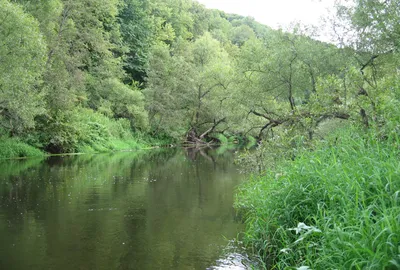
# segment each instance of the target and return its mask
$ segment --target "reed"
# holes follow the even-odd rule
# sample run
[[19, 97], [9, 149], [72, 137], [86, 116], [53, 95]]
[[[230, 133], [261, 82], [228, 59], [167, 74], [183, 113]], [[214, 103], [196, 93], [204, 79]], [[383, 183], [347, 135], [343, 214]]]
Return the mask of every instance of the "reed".
[[246, 231], [242, 235], [244, 243], [256, 253], [268, 269], [341, 269], [400, 269], [400, 184], [399, 139], [395, 136], [381, 140], [372, 135], [350, 128], [339, 132], [326, 141], [320, 142], [314, 151], [305, 152], [293, 161], [284, 162], [274, 170], [260, 176], [255, 176], [239, 188], [236, 201], [236, 208], [245, 213]]

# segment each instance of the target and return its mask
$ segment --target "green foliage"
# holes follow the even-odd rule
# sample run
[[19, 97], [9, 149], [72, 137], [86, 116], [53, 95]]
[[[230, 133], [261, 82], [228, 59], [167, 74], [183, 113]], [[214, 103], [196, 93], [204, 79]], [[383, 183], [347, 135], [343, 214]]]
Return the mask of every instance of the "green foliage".
[[130, 76], [130, 78], [139, 81], [144, 81], [145, 71], [145, 65], [147, 64], [147, 60], [149, 49], [154, 38], [153, 36], [155, 33], [153, 29], [154, 25], [150, 13], [151, 13], [149, 1], [145, 0], [140, 1], [126, 0], [118, 15], [120, 22], [121, 33], [124, 43], [128, 50], [125, 54], [124, 64], [124, 68]]
[[380, 118], [378, 119], [377, 128], [377, 133], [387, 136], [387, 135], [392, 136], [400, 133], [400, 114], [398, 109], [400, 105], [400, 81], [397, 75], [387, 76], [388, 77], [383, 78], [379, 85], [379, 88], [372, 94], [376, 95], [377, 104], [377, 114]]
[[[150, 118], [155, 133], [161, 131], [175, 138], [182, 138], [189, 129], [195, 129], [199, 134], [206, 131], [217, 120], [223, 118], [227, 112], [224, 101], [230, 98], [229, 86], [233, 71], [230, 62], [229, 56], [218, 41], [213, 38], [208, 32], [194, 42], [189, 43], [182, 40], [173, 48], [160, 44], [154, 46], [149, 64], [147, 89], [144, 91], [146, 96]], [[173, 51], [173, 56], [169, 51]]]
[[359, 51], [372, 51], [375, 53], [385, 53], [394, 50], [398, 52], [400, 45], [399, 41], [400, 33], [400, 25], [398, 19], [400, 8], [397, 0], [378, 1], [368, 0], [354, 0], [354, 6], [338, 5], [338, 15], [340, 19], [349, 23], [354, 34], [357, 38], [353, 40], [352, 45], [356, 46]]
[[[211, 133], [222, 133], [243, 138], [250, 136], [277, 145], [291, 153], [282, 156], [293, 156], [291, 149], [298, 141], [308, 145], [321, 124], [331, 118], [352, 119], [362, 123], [366, 126], [389, 127], [388, 120], [395, 126], [395, 119], [391, 120], [395, 105], [393, 93], [387, 90], [396, 84], [396, 70], [399, 63], [396, 49], [385, 51], [366, 41], [373, 36], [382, 47], [397, 47], [387, 41], [397, 36], [397, 24], [393, 19], [398, 9], [393, 0], [378, 4], [368, 0], [363, 8], [357, 0], [354, 9], [341, 9], [351, 22], [363, 43], [363, 51], [346, 48], [342, 49], [309, 38], [299, 25], [287, 32], [273, 30], [256, 22], [252, 18], [210, 10], [192, 0], [115, 0], [111, 1], [77, 0], [54, 0], [34, 2], [26, 0], [1, 1], [3, 16], [13, 16], [5, 21], [3, 29], [9, 29], [9, 34], [0, 50], [0, 57], [12, 66], [4, 65], [0, 83], [0, 123], [8, 133], [16, 134], [35, 147], [52, 149], [57, 152], [76, 151], [78, 145], [96, 145], [97, 150], [109, 149], [103, 143], [109, 140], [111, 130], [108, 123], [96, 130], [83, 116], [77, 116], [81, 110], [86, 110], [83, 115], [95, 114], [104, 116], [111, 123], [120, 120], [131, 125], [124, 128], [125, 132], [149, 133], [156, 137], [171, 138], [176, 141], [186, 140], [191, 134], [208, 141]], [[26, 46], [18, 46], [18, 34], [27, 35]], [[363, 32], [368, 24], [375, 26]]]
[[[242, 144], [243, 142], [243, 138], [231, 134], [227, 134], [217, 133], [218, 134], [213, 134], [212, 137], [216, 139], [219, 143], [221, 145], [229, 145]], [[254, 139], [253, 137], [252, 139]]]
[[237, 27], [234, 27], [232, 33], [233, 31], [232, 38], [232, 43], [238, 45], [238, 46], [242, 46], [247, 40], [253, 39], [256, 37], [254, 32], [252, 28], [247, 25], [241, 25]]
[[[148, 127], [148, 117], [144, 107], [145, 105], [144, 97], [141, 91], [134, 85], [130, 87], [115, 79], [110, 79], [99, 81], [94, 78], [90, 79], [90, 88], [95, 89], [92, 98], [91, 107], [101, 112], [110, 117], [121, 119], [130, 119], [132, 128], [146, 131]], [[97, 98], [93, 97], [97, 94]]]
[[[397, 22], [393, 19], [399, 7], [394, 1], [355, 1], [355, 8], [343, 8], [338, 11], [350, 19], [358, 36], [355, 43], [348, 43], [353, 49], [338, 50], [333, 47], [313, 42], [301, 35], [279, 34], [264, 42], [255, 39], [245, 42], [240, 51], [238, 66], [245, 76], [240, 84], [250, 90], [237, 97], [250, 112], [246, 119], [249, 130], [258, 124], [262, 129], [257, 138], [263, 139], [261, 146], [237, 160], [257, 175], [240, 189], [236, 206], [245, 213], [247, 227], [244, 237], [245, 241], [260, 257], [268, 269], [287, 269], [306, 267], [313, 269], [397, 269], [399, 265], [399, 206], [398, 202], [399, 174], [396, 158], [398, 154], [399, 114], [397, 109], [399, 104], [398, 55], [396, 42], [398, 31]], [[278, 41], [288, 45], [279, 48]], [[332, 135], [338, 129], [342, 131]]]
[[354, 129], [348, 129], [337, 133], [325, 142], [321, 142], [313, 152], [306, 152], [291, 162], [286, 162], [274, 170], [267, 173], [263, 176], [255, 177], [240, 188], [236, 205], [239, 210], [245, 211], [247, 229], [243, 236], [244, 240], [263, 260], [271, 268], [283, 269], [287, 267], [308, 266], [312, 269], [370, 268], [383, 269], [394, 269], [399, 266], [398, 248], [400, 229], [398, 218], [400, 214], [400, 207], [398, 199], [400, 173], [397, 160], [399, 155], [398, 138], [393, 137], [381, 142], [375, 137]]
[[[196, 2], [189, 0], [123, 0], [104, 1], [82, 0], [76, 1], [58, 0], [42, 1], [35, 3], [25, 0], [15, 0], [21, 7], [3, 0], [3, 4], [32, 15], [38, 21], [32, 23], [39, 40], [44, 46], [40, 52], [42, 66], [31, 70], [37, 71], [28, 88], [22, 91], [18, 100], [11, 95], [4, 96], [9, 106], [16, 106], [11, 120], [9, 115], [10, 109], [2, 110], [3, 118], [2, 124], [19, 133], [29, 144], [56, 152], [87, 150], [92, 147], [99, 152], [109, 148], [104, 143], [110, 139], [108, 124], [97, 128], [80, 115], [83, 108], [93, 110], [94, 114], [102, 114], [110, 123], [117, 119], [129, 122], [131, 131], [143, 133], [150, 131], [152, 136], [172, 138], [176, 141], [184, 139], [191, 132], [207, 140], [212, 132], [226, 132], [231, 135], [262, 137], [272, 130], [263, 130], [266, 120], [248, 112], [268, 109], [269, 113], [285, 118], [290, 117], [295, 106], [299, 107], [310, 98], [310, 89], [315, 92], [320, 77], [330, 74], [337, 76], [336, 49], [304, 37], [298, 32], [291, 34], [273, 31], [249, 18], [208, 10]], [[320, 93], [314, 105], [325, 98]], [[87, 110], [82, 115], [93, 114]], [[26, 103], [22, 97], [30, 97]], [[306, 108], [302, 114], [310, 113]]]
[[[238, 160], [252, 172], [262, 174], [241, 188], [237, 206], [246, 211], [248, 228], [244, 238], [267, 264], [275, 264], [277, 268], [308, 266], [315, 269], [332, 268], [399, 268], [398, 247], [399, 240], [398, 171], [396, 160], [400, 127], [399, 32], [399, 1], [354, 0], [354, 6], [338, 6], [338, 25], [344, 25], [341, 48], [311, 39], [298, 25], [289, 32], [275, 31], [256, 22], [252, 18], [210, 10], [192, 0], [50, 0], [46, 1], [0, 0], [0, 136], [0, 158], [44, 155], [37, 148], [54, 153], [130, 150], [179, 142], [189, 139], [189, 134], [207, 142], [213, 134], [227, 149], [232, 143], [247, 141], [249, 145], [261, 144], [257, 149], [249, 151]], [[351, 128], [328, 140], [333, 130], [346, 126], [363, 126], [365, 134]]]
[[0, 0], [0, 73], [0, 125], [9, 131], [14, 134], [22, 132], [28, 128], [32, 128], [35, 124], [34, 120], [35, 116], [45, 113], [43, 99], [43, 94], [39, 87], [40, 81], [45, 62], [46, 46], [42, 35], [39, 30], [38, 22], [18, 5], [5, 0]]
[[[123, 8], [121, 1], [98, 1], [86, 0], [72, 1], [62, 0], [40, 1], [36, 3], [24, 0], [16, 0], [19, 4], [39, 22], [40, 34], [37, 22], [27, 15], [16, 24], [11, 20], [5, 20], [23, 35], [27, 32], [31, 35], [26, 47], [17, 52], [9, 54], [19, 58], [12, 62], [16, 65], [24, 62], [26, 69], [31, 63], [33, 72], [27, 70], [16, 82], [27, 84], [23, 76], [31, 77], [29, 87], [13, 90], [14, 95], [7, 95], [11, 105], [15, 106], [19, 115], [15, 114], [9, 105], [0, 110], [4, 116], [2, 125], [14, 133], [18, 131], [25, 140], [35, 146], [58, 152], [76, 151], [79, 144], [93, 146], [96, 150], [104, 150], [103, 141], [108, 141], [111, 128], [105, 131], [108, 127], [98, 127], [83, 116], [91, 114], [88, 109], [80, 116], [82, 108], [88, 107], [107, 116], [107, 121], [111, 123], [116, 119], [126, 120], [130, 125], [124, 132], [131, 134], [131, 129], [146, 131], [148, 126], [147, 112], [144, 107], [144, 98], [136, 83], [129, 81], [130, 86], [122, 83], [126, 79], [122, 64], [122, 57], [126, 50], [121, 34], [117, 16]], [[27, 55], [30, 49], [37, 58], [41, 55], [41, 68], [35, 58], [31, 60], [21, 54], [25, 49]], [[12, 7], [22, 10], [19, 6], [2, 1], [2, 5], [7, 5], [2, 11]], [[39, 40], [43, 44], [43, 48], [30, 48]], [[13, 43], [13, 38], [6, 39], [15, 50], [20, 47]], [[23, 23], [29, 24], [30, 29], [19, 29]], [[33, 78], [43, 74], [39, 85]], [[26, 128], [32, 128], [35, 123], [36, 127], [32, 132], [27, 132]]]
[[257, 141], [256, 138], [255, 138], [251, 136], [247, 136], [245, 139], [246, 143], [247, 141], [246, 145], [246, 149], [249, 149], [257, 145]]
[[158, 44], [152, 48], [152, 52], [149, 60], [148, 81], [147, 87], [144, 91], [146, 99], [148, 112], [152, 130], [154, 134], [164, 133], [174, 138], [180, 139], [188, 128], [186, 122], [187, 115], [186, 108], [186, 103], [188, 103], [187, 93], [190, 89], [191, 85], [191, 79], [193, 72], [189, 67], [188, 63], [181, 57], [172, 57], [169, 52], [169, 47], [162, 44]]
[[50, 152], [54, 153], [75, 152], [103, 152], [109, 150], [122, 150], [117, 146], [113, 145], [113, 141], [120, 140], [128, 142], [133, 140], [129, 121], [125, 119], [113, 120], [99, 113], [88, 109], [78, 108], [73, 111], [68, 111], [57, 115], [55, 119], [51, 119], [47, 125], [41, 127], [41, 131], [39, 135], [46, 148]]
[[33, 147], [15, 138], [0, 137], [0, 159], [18, 158], [27, 157], [43, 157], [44, 153], [36, 148]]
[[218, 140], [221, 145], [225, 145], [229, 144], [228, 138], [222, 134], [217, 134], [216, 133], [215, 138]]

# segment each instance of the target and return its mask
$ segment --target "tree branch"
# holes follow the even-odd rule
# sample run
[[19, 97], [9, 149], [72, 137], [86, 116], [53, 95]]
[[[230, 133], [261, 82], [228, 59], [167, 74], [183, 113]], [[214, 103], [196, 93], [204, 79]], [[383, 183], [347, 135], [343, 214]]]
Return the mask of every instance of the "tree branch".
[[216, 122], [214, 118], [214, 122], [213, 126], [202, 134], [201, 134], [199, 138], [202, 139], [208, 134], [212, 132], [220, 123], [225, 122], [226, 118], [226, 117], [223, 118], [217, 121]]

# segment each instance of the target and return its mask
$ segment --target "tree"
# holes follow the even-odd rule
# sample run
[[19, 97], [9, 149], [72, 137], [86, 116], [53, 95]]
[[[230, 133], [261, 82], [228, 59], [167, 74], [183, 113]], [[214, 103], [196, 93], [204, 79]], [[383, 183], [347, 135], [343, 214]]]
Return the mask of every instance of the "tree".
[[238, 46], [242, 46], [247, 40], [253, 39], [256, 37], [254, 32], [252, 28], [246, 25], [241, 25], [237, 27], [234, 27], [233, 30], [232, 39], [232, 43], [238, 45]]
[[346, 61], [340, 62], [343, 58], [336, 48], [310, 39], [296, 32], [292, 33], [275, 32], [271, 34], [263, 41], [259, 39], [249, 39], [242, 47], [238, 59], [238, 70], [243, 75], [240, 83], [245, 91], [240, 91], [237, 96], [247, 108], [247, 114], [246, 118], [249, 131], [260, 130], [256, 136], [261, 140], [267, 132], [276, 127], [284, 125], [290, 130], [297, 126], [297, 130], [303, 129], [312, 134], [312, 130], [315, 126], [315, 119], [319, 119], [323, 115], [330, 115], [328, 117], [343, 116], [343, 114], [325, 111], [314, 112], [307, 105], [312, 95], [317, 95], [317, 83], [319, 79], [332, 74], [339, 74]]
[[39, 30], [38, 22], [31, 16], [24, 12], [22, 8], [18, 5], [5, 0], [1, 0], [0, 3], [0, 103], [0, 125], [13, 134], [20, 133], [29, 128], [34, 127], [34, 118], [38, 115], [45, 113], [43, 98], [43, 93], [40, 89], [40, 80], [45, 66], [46, 44]]
[[152, 14], [152, 3], [148, 0], [125, 0], [122, 8], [118, 16], [124, 45], [127, 47], [127, 51], [124, 55], [124, 68], [128, 75], [130, 80], [133, 80], [143, 82], [146, 75], [145, 66], [147, 65], [150, 49], [156, 40], [156, 22]]
[[115, 119], [126, 118], [131, 122], [131, 126], [133, 130], [147, 131], [148, 127], [148, 115], [145, 109], [145, 103], [144, 96], [139, 88], [135, 84], [130, 87], [126, 85], [114, 78], [110, 78], [110, 79], [102, 81], [102, 85], [97, 89], [101, 96], [101, 104], [98, 108], [98, 110], [111, 118], [117, 118]]
[[[382, 100], [387, 98], [387, 92], [381, 88], [381, 83], [385, 84], [386, 78], [393, 76], [393, 72], [397, 70], [399, 65], [400, 33], [400, 24], [398, 20], [400, 9], [399, 1], [395, 0], [380, 1], [360, 0], [354, 0], [351, 5], [340, 3], [337, 7], [337, 19], [345, 26], [347, 31], [343, 31], [346, 42], [343, 44], [351, 48], [350, 52], [358, 67], [359, 76], [363, 79], [358, 82], [357, 102], [359, 109], [359, 114], [364, 126], [368, 127], [371, 120], [374, 122], [378, 119], [377, 114], [379, 107], [383, 107]], [[396, 89], [395, 83], [392, 89]]]
[[354, 32], [356, 37], [353, 44], [357, 50], [366, 52], [368, 51], [376, 54], [380, 54], [395, 50], [398, 51], [400, 47], [400, 24], [398, 20], [400, 13], [400, 6], [398, 0], [377, 1], [369, 0], [354, 0], [352, 5], [338, 5], [338, 15], [339, 19], [349, 24]]
[[167, 45], [158, 45], [154, 47], [148, 70], [148, 83], [145, 92], [147, 99], [151, 123], [156, 131], [160, 130], [178, 137], [183, 137], [188, 131], [193, 133], [193, 137], [204, 139], [210, 132], [215, 130], [216, 126], [221, 124], [226, 117], [224, 109], [225, 100], [229, 98], [229, 84], [232, 76], [229, 57], [227, 53], [222, 49], [219, 42], [211, 37], [210, 33], [206, 33], [194, 42], [190, 42], [182, 40], [176, 43], [171, 52]]
[[205, 129], [200, 126], [207, 124], [215, 124], [226, 117], [223, 108], [223, 101], [229, 98], [229, 93], [228, 88], [232, 78], [231, 67], [229, 56], [223, 49], [218, 41], [212, 38], [211, 34], [207, 33], [193, 43], [192, 52], [193, 56], [192, 63], [197, 75], [192, 94], [195, 103], [191, 127], [198, 132]]
[[188, 126], [187, 119], [189, 118], [187, 111], [189, 107], [188, 91], [193, 85], [192, 77], [195, 76], [192, 68], [183, 56], [177, 55], [172, 56], [168, 45], [160, 43], [152, 47], [149, 62], [147, 82], [147, 86], [144, 90], [150, 122], [153, 134], [166, 134], [176, 139], [181, 139], [187, 130]]

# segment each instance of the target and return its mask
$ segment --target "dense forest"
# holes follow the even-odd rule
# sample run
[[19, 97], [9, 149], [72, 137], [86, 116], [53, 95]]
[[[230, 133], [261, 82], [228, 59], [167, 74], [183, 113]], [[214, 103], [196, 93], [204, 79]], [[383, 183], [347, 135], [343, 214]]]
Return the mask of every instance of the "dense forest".
[[259, 146], [255, 151], [240, 158], [241, 163], [260, 174], [240, 189], [236, 206], [245, 212], [247, 228], [244, 240], [267, 266], [276, 269], [295, 266], [303, 269], [398, 269], [400, 265], [399, 245], [400, 241], [399, 179], [400, 169], [396, 160], [399, 156], [400, 102], [400, 4], [398, 0], [360, 0], [337, 2], [335, 15], [330, 20], [333, 43], [326, 43], [313, 38], [313, 29], [295, 24], [289, 31], [274, 30], [249, 18], [208, 9], [194, 0], [0, 0], [0, 158], [41, 155], [45, 153], [93, 152], [136, 148], [152, 145], [183, 143], [194, 144], [257, 141]]
[[[378, 5], [373, 1], [351, 10], [339, 9], [336, 25], [342, 24], [350, 29], [353, 39], [337, 46], [311, 39], [301, 25], [294, 26], [291, 32], [278, 31], [257, 23], [254, 19], [207, 9], [193, 0], [130, 0], [96, 1], [91, 0], [11, 1], [1, 0], [0, 56], [1, 62], [0, 90], [0, 130], [4, 149], [18, 143], [24, 143], [51, 153], [99, 151], [127, 147], [123, 142], [152, 138], [167, 141], [199, 143], [215, 141], [234, 136], [241, 139], [255, 138], [259, 141], [281, 136], [311, 140], [318, 126], [328, 118], [360, 120], [367, 127], [373, 122], [383, 122], [378, 113], [392, 114], [395, 106], [386, 104], [386, 99], [396, 103], [396, 94], [387, 85], [396, 85], [397, 68], [398, 30], [396, 1]], [[385, 9], [388, 5], [388, 13], [380, 13], [379, 9]], [[15, 138], [6, 144], [6, 138]], [[22, 155], [27, 153], [7, 153]]]

